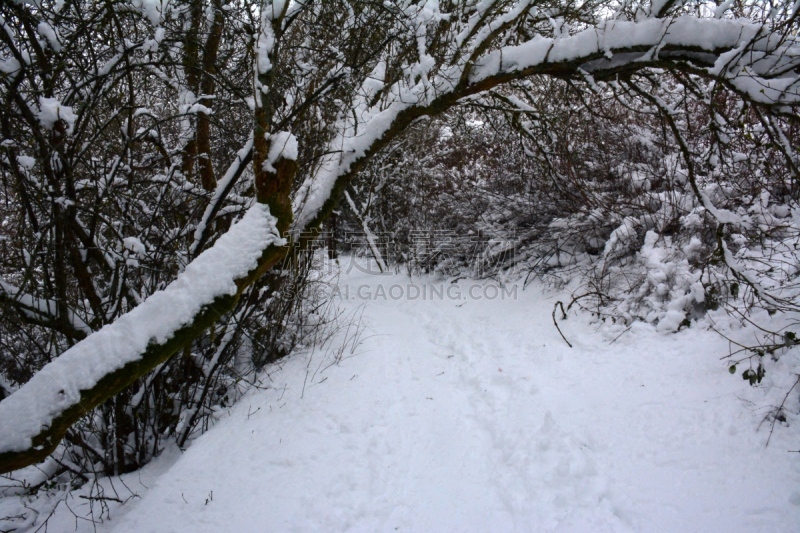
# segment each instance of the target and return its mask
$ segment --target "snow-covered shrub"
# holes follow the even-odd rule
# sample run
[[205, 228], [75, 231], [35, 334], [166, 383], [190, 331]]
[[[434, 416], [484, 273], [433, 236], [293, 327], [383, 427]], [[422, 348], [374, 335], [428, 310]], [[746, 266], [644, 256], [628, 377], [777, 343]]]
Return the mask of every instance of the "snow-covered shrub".
[[[247, 97], [252, 91], [252, 13], [243, 9], [222, 9], [207, 2], [211, 18], [183, 3], [162, 6], [115, 0], [102, 3], [0, 3], [0, 24], [6, 37], [0, 50], [0, 99], [3, 103], [0, 143], [0, 400], [20, 388], [39, 370], [81, 340], [118, 319], [171, 282], [190, 262], [211, 245], [254, 203], [251, 158], [253, 113]], [[95, 474], [113, 474], [135, 470], [152, 459], [170, 441], [184, 445], [213, 419], [214, 412], [236, 400], [256, 370], [318, 334], [326, 319], [310, 315], [324, 309], [324, 291], [311, 291], [323, 282], [309, 278], [307, 264], [294, 265], [291, 276], [271, 274], [250, 287], [234, 311], [225, 313], [185, 349], [71, 426], [56, 453], [28, 490], [85, 481]], [[335, 114], [349, 86], [343, 82], [309, 109], [316, 119], [296, 122], [294, 134], [304, 140], [297, 158], [309, 168], [330, 131], [317, 129], [317, 117]], [[303, 42], [319, 48], [334, 35], [312, 35]], [[320, 65], [339, 65], [338, 54], [316, 59]], [[321, 8], [313, 14], [322, 18], [340, 15], [336, 10]]]
[[[793, 314], [797, 312], [800, 223], [797, 118], [790, 108], [778, 112], [739, 100], [726, 88], [688, 74], [670, 75], [632, 75], [603, 83], [587, 80], [591, 90], [566, 82], [533, 79], [465, 103], [466, 112], [421, 123], [363, 174], [365, 179], [352, 187], [353, 201], [342, 209], [347, 221], [354, 206], [363, 206], [358, 216], [394, 244], [384, 257], [388, 263], [443, 275], [539, 277], [557, 285], [574, 287], [575, 303], [602, 319], [628, 324], [637, 319], [654, 324], [663, 333], [687, 327], [713, 310], [724, 309], [748, 321], [755, 309]], [[481, 264], [494, 247], [502, 252]], [[422, 259], [414, 251], [424, 244]]]

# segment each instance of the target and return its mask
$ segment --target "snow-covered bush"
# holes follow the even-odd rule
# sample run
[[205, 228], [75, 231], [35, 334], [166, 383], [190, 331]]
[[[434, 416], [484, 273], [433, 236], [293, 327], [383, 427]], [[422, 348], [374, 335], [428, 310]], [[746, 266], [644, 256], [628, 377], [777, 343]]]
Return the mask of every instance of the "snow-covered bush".
[[[574, 289], [574, 303], [602, 319], [629, 325], [634, 319], [652, 323], [662, 332], [675, 332], [706, 316], [708, 311], [723, 309], [747, 321], [757, 309], [797, 316], [800, 227], [797, 150], [800, 143], [797, 118], [788, 107], [777, 112], [736, 99], [727, 88], [689, 74], [668, 75], [632, 75], [605, 83], [587, 79], [582, 84], [533, 79], [464, 104], [468, 111], [421, 124], [363, 173], [363, 180], [351, 188], [352, 201], [343, 209], [344, 216], [370, 223], [373, 232], [386, 237], [385, 261], [390, 264], [447, 275], [541, 278]], [[743, 377], [760, 376], [764, 369], [758, 364]], [[757, 342], [748, 355], [765, 353]], [[358, 204], [364, 207], [354, 217], [351, 213]]]
[[[246, 96], [251, 92], [253, 12], [213, 3], [214, 16], [206, 17], [202, 2], [182, 2], [171, 6], [115, 0], [99, 4], [46, 2], [30, 5], [4, 2], [0, 8], [0, 25], [5, 39], [0, 47], [0, 98], [3, 108], [0, 130], [0, 318], [0, 400], [13, 393], [44, 366], [83, 339], [113, 322], [165, 287], [254, 204], [254, 174], [251, 166], [253, 110]], [[251, 380], [253, 372], [313, 338], [324, 325], [324, 282], [309, 278], [310, 264], [302, 263], [266, 276], [248, 288], [239, 303], [175, 355], [82, 418], [68, 433], [40, 475], [27, 483], [26, 490], [83, 483], [93, 475], [129, 472], [147, 463], [170, 441], [183, 446], [212, 420], [215, 411], [234, 402]], [[337, 106], [332, 95], [312, 111], [324, 113]], [[296, 157], [314, 158], [310, 141]]]

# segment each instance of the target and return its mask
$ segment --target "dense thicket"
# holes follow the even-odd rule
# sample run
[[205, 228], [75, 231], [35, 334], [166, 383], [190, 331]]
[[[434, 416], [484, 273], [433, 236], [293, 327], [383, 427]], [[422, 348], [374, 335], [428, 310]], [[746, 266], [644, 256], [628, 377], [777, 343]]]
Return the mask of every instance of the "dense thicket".
[[590, 88], [572, 82], [533, 80], [485, 96], [466, 105], [466, 113], [450, 114], [419, 126], [371, 164], [348, 195], [357, 200], [342, 206], [348, 231], [356, 233], [367, 228], [381, 245], [374, 250], [362, 242], [357, 252], [372, 257], [376, 251], [385, 263], [453, 275], [543, 277], [560, 285], [579, 278], [584, 282], [575, 294], [599, 313], [628, 321], [637, 318], [659, 323], [664, 331], [675, 331], [708, 310], [735, 299], [775, 310], [795, 310], [798, 226], [795, 221], [798, 195], [796, 160], [797, 126], [793, 116], [777, 116], [761, 106], [736, 99], [727, 88], [684, 73], [673, 76], [662, 72], [657, 78], [649, 73]]
[[[256, 4], [236, 6], [215, 2], [181, 2], [168, 9], [146, 2], [139, 8], [126, 1], [98, 3], [3, 4], [2, 23], [4, 28], [2, 145], [2, 230], [0, 368], [0, 399], [11, 393], [43, 366], [92, 332], [103, 328], [166, 285], [253, 203], [254, 175], [248, 165], [252, 158], [254, 33], [260, 22]], [[68, 431], [59, 453], [48, 462], [40, 482], [53, 477], [82, 479], [85, 472], [124, 473], [145, 463], [171, 439], [183, 445], [196, 429], [206, 427], [213, 411], [231, 403], [242, 391], [252, 371], [287, 354], [309, 331], [300, 306], [319, 303], [280, 294], [304, 295], [307, 264], [291, 264], [294, 276], [270, 275], [248, 289], [238, 305], [174, 357], [90, 413]], [[348, 40], [329, 32], [339, 11], [329, 6], [307, 15], [311, 35], [286, 40], [295, 57], [310, 54], [335, 71], [347, 68], [328, 47]], [[333, 112], [336, 90], [325, 72], [306, 76], [305, 87], [286, 78], [274, 81], [281, 89], [270, 98], [298, 97], [288, 112], [311, 115]], [[303, 142], [299, 161], [307, 169], [321, 143]], [[321, 90], [327, 97], [303, 100], [303, 90]], [[327, 132], [306, 129], [306, 135], [326, 138]], [[294, 119], [294, 134], [301, 136], [302, 120]]]

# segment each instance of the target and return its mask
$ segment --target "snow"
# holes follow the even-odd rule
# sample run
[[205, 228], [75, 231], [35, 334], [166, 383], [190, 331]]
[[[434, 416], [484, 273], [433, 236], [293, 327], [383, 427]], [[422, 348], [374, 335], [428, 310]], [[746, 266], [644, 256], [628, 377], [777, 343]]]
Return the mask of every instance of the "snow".
[[715, 8], [714, 15], [715, 18], [722, 18], [726, 11], [730, 9], [734, 4], [734, 0], [725, 0]]
[[757, 25], [728, 20], [702, 19], [686, 16], [673, 19], [649, 19], [638, 22], [614, 20], [607, 21], [598, 27], [581, 31], [572, 35], [555, 38], [537, 36], [522, 44], [515, 46], [507, 46], [482, 58], [481, 64], [471, 72], [470, 80], [476, 82], [502, 72], [521, 70], [542, 64], [564, 62], [583, 57], [588, 58], [599, 51], [605, 51], [608, 59], [612, 58], [614, 49], [642, 46], [661, 47], [671, 45], [692, 46], [709, 51], [727, 47], [735, 47], [738, 43], [750, 41], [760, 29]]
[[126, 249], [131, 251], [140, 256], [144, 256], [146, 253], [146, 246], [142, 243], [140, 239], [136, 237], [127, 237], [123, 239], [123, 244]]
[[165, 289], [154, 294], [130, 312], [82, 341], [40, 370], [30, 381], [0, 403], [0, 427], [14, 429], [0, 432], [0, 453], [24, 450], [31, 446], [31, 439], [63, 411], [80, 402], [81, 391], [90, 389], [104, 376], [128, 363], [139, 359], [151, 341], [163, 342], [170, 338], [176, 330], [189, 323], [202, 307], [222, 295], [235, 293], [237, 289], [235, 281], [256, 266], [258, 258], [269, 244], [283, 244], [275, 228], [275, 219], [270, 214], [267, 206], [258, 204], [250, 209], [241, 220], [212, 247], [197, 257], [174, 282]]
[[270, 148], [267, 158], [263, 164], [264, 170], [271, 172], [277, 172], [274, 165], [279, 159], [283, 159], [296, 161], [298, 156], [298, 145], [296, 137], [289, 132], [281, 131], [269, 135], [268, 139], [270, 143]]
[[[341, 279], [342, 309], [356, 319], [344, 349], [301, 354], [271, 369], [262, 377], [263, 390], [254, 390], [221, 417], [216, 426], [181, 455], [172, 449], [155, 465], [127, 477], [126, 484], [142, 497], [111, 509], [112, 518], [97, 529], [116, 533], [207, 531], [664, 531], [797, 531], [800, 524], [800, 467], [794, 453], [800, 432], [795, 408], [788, 427], [778, 426], [766, 448], [767, 429], [756, 431], [767, 406], [787, 391], [777, 372], [756, 389], [726, 370], [727, 340], [701, 326], [667, 336], [640, 322], [629, 328], [592, 325], [589, 316], [573, 314], [559, 325], [575, 348], [569, 349], [552, 325], [551, 310], [562, 294], [544, 293], [542, 287], [506, 288], [507, 298], [357, 299], [358, 287], [368, 286], [361, 294], [392, 294], [378, 286], [443, 283], [462, 296], [494, 293], [485, 289], [469, 291], [476, 283], [368, 275], [355, 268]], [[74, 530], [76, 520], [62, 505], [51, 530]], [[779, 359], [783, 369], [800, 368], [796, 347]], [[719, 315], [715, 324], [736, 338], [738, 330]], [[86, 513], [88, 501], [76, 499], [68, 503], [76, 513]], [[90, 531], [92, 525], [80, 522], [78, 531]]]
[[51, 131], [57, 121], [62, 120], [66, 123], [67, 128], [66, 133], [71, 134], [77, 117], [73, 111], [72, 107], [62, 105], [58, 99], [54, 98], [40, 97], [38, 100], [39, 108], [37, 113], [39, 120], [43, 126]]
[[369, 110], [371, 114], [364, 124], [359, 125], [359, 133], [356, 137], [341, 133], [330, 144], [332, 154], [323, 161], [316, 175], [312, 176], [304, 182], [296, 196], [294, 210], [298, 213], [294, 227], [301, 231], [311, 221], [329, 198], [337, 179], [349, 171], [353, 163], [364, 156], [369, 149], [391, 128], [399, 113], [413, 106], [413, 103], [420, 103], [420, 97], [412, 95], [414, 89], [402, 92], [404, 96], [397, 99], [386, 109], [377, 111]]
[[198, 224], [194, 234], [194, 240], [190, 248], [190, 253], [194, 255], [209, 222], [214, 213], [214, 210], [224, 196], [226, 191], [229, 187], [232, 180], [240, 170], [242, 164], [254, 145], [252, 135], [243, 148], [238, 151], [235, 160], [229, 167], [225, 174], [219, 181], [211, 199], [205, 209], [202, 219]]
[[36, 164], [36, 160], [29, 156], [19, 155], [17, 157], [17, 161], [22, 168], [29, 170], [33, 168]]
[[171, 0], [131, 0], [131, 3], [135, 8], [140, 9], [144, 17], [148, 19], [150, 23], [156, 26], [160, 25], [163, 17], [167, 12], [171, 10]]
[[37, 32], [44, 37], [45, 37], [50, 47], [56, 52], [60, 52], [62, 48], [59, 36], [58, 36], [56, 31], [51, 25], [44, 21], [41, 21], [38, 25]]
[[701, 191], [700, 195], [704, 207], [717, 219], [719, 223], [724, 224], [728, 223], [731, 224], [740, 224], [744, 222], [744, 219], [740, 216], [726, 209], [719, 209], [715, 207], [706, 193]]
[[[59, 316], [57, 301], [44, 298], [37, 298], [22, 292], [15, 286], [0, 278], [0, 294], [5, 294], [10, 298], [20, 303], [24, 308], [23, 312], [28, 315], [34, 318], [45, 317], [50, 318]], [[78, 316], [69, 310], [67, 319], [74, 328], [85, 333], [91, 333], [91, 328]]]

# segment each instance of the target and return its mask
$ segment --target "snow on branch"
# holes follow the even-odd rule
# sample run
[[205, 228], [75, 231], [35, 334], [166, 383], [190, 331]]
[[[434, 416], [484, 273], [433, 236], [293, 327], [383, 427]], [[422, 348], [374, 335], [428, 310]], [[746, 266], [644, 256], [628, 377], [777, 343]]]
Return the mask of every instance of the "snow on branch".
[[[748, 100], [768, 105], [794, 105], [800, 102], [800, 41], [770, 31], [768, 27], [743, 19], [735, 20], [685, 16], [674, 18], [649, 18], [639, 21], [606, 20], [597, 26], [574, 33], [550, 37], [538, 35], [521, 44], [500, 47], [471, 61], [469, 53], [457, 54], [458, 63], [440, 65], [436, 75], [403, 78], [385, 91], [387, 97], [374, 105], [366, 99], [356, 103], [353, 115], [360, 117], [358, 124], [349, 123], [351, 117], [345, 117], [339, 127], [339, 133], [329, 144], [328, 155], [315, 174], [307, 179], [295, 197], [296, 231], [302, 231], [319, 222], [345, 186], [338, 181], [348, 181], [367, 157], [382, 147], [395, 132], [419, 117], [439, 113], [457, 104], [460, 99], [488, 90], [504, 83], [531, 75], [582, 76], [590, 75], [595, 78], [651, 67], [685, 68], [721, 80]], [[471, 46], [484, 47], [484, 41], [478, 38]], [[430, 74], [435, 70], [429, 67], [424, 70]]]
[[68, 316], [64, 317], [60, 316], [57, 302], [50, 299], [36, 297], [21, 291], [15, 286], [0, 278], [0, 301], [7, 301], [18, 307], [22, 313], [33, 321], [52, 324], [62, 322], [57, 329], [69, 329], [65, 332], [75, 338], [82, 339], [93, 331], [74, 311], [68, 310]]
[[245, 169], [252, 158], [253, 138], [251, 136], [243, 148], [238, 151], [235, 160], [229, 167], [225, 174], [219, 181], [210, 201], [209, 202], [200, 221], [197, 225], [194, 235], [194, 240], [190, 248], [190, 253], [193, 257], [198, 251], [202, 250], [208, 238], [209, 225], [221, 208], [223, 201]]
[[0, 432], [0, 472], [8, 471], [4, 461], [8, 456], [34, 448], [40, 449], [55, 445], [50, 437], [44, 442], [37, 442], [37, 437], [47, 432], [65, 412], [78, 406], [90, 409], [93, 405], [81, 405], [85, 400], [85, 392], [97, 387], [101, 380], [142, 359], [150, 347], [166, 343], [180, 329], [192, 324], [196, 316], [220, 297], [236, 295], [239, 290], [237, 282], [257, 267], [264, 252], [270, 245], [280, 246], [284, 243], [275, 228], [276, 221], [265, 204], [257, 204], [209, 249], [197, 257], [175, 281], [114, 322], [80, 342], [43, 368], [28, 382], [0, 403], [0, 427], [13, 429]]

